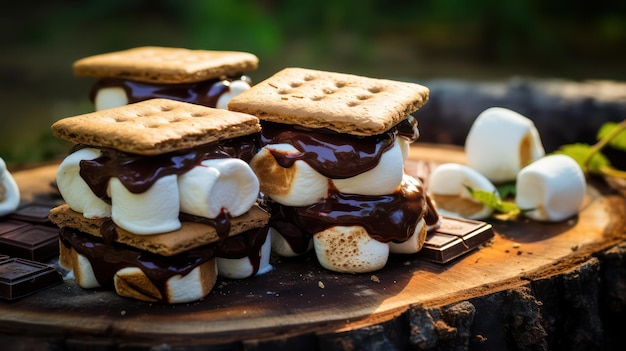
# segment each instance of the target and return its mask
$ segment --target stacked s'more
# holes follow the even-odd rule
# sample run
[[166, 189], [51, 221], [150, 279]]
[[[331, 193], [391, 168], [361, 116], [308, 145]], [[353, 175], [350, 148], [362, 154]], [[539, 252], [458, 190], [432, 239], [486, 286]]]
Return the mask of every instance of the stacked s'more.
[[73, 65], [74, 76], [94, 78], [98, 79], [91, 89], [90, 98], [98, 110], [120, 106], [153, 98], [164, 98], [198, 104], [210, 107], [225, 109], [230, 98], [251, 87], [251, 78], [245, 73], [257, 69], [259, 59], [251, 53], [235, 51], [195, 50], [178, 48], [151, 46], [145, 46], [124, 50], [94, 55], [77, 60]]
[[141, 300], [171, 303], [189, 302], [205, 297], [211, 290], [218, 274], [235, 278], [243, 278], [269, 270], [268, 213], [258, 206], [259, 183], [253, 171], [233, 150], [251, 148], [260, 129], [259, 120], [254, 116], [182, 102], [164, 99], [154, 99], [59, 120], [51, 127], [55, 136], [72, 142], [76, 145], [59, 166], [56, 176], [58, 188], [66, 203], [51, 210], [50, 219], [60, 227], [60, 263], [73, 271], [77, 283], [84, 288], [113, 287], [119, 295]]
[[229, 110], [255, 115], [261, 119], [260, 151], [252, 158], [250, 165], [259, 178], [261, 191], [267, 200], [271, 215], [272, 251], [281, 256], [297, 256], [313, 249], [321, 265], [331, 271], [361, 273], [378, 270], [386, 264], [390, 253], [415, 253], [421, 249], [428, 229], [439, 224], [438, 214], [419, 180], [404, 173], [404, 163], [407, 157], [410, 143], [418, 137], [417, 120], [411, 115], [428, 100], [429, 89], [418, 84], [300, 68], [286, 68], [235, 97], [229, 103]]

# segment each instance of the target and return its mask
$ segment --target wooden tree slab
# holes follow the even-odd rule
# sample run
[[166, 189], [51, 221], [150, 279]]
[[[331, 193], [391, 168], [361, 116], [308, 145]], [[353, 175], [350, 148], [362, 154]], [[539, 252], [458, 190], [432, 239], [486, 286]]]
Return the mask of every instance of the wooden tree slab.
[[[214, 289], [204, 300], [188, 304], [166, 305], [141, 302], [120, 297], [111, 291], [83, 290], [72, 280], [31, 296], [9, 303], [0, 301], [0, 337], [16, 344], [101, 347], [105, 349], [144, 348], [165, 344], [185, 349], [200, 347], [224, 350], [291, 349], [312, 350], [369, 349], [403, 349], [409, 346], [425, 350], [464, 346], [479, 350], [514, 344], [516, 349], [535, 349], [561, 342], [560, 333], [572, 331], [560, 328], [542, 317], [571, 316], [550, 306], [564, 302], [550, 291], [573, 294], [569, 301], [586, 302], [573, 288], [563, 288], [564, 284], [595, 287], [595, 292], [586, 293], [598, 307], [599, 291], [611, 295], [619, 317], [626, 310], [620, 289], [606, 284], [599, 287], [600, 276], [608, 272], [600, 269], [600, 258], [607, 257], [607, 267], [612, 267], [611, 279], [626, 278], [625, 260], [620, 250], [626, 239], [626, 206], [624, 198], [600, 182], [590, 182], [582, 211], [576, 218], [560, 223], [542, 223], [524, 220], [512, 222], [492, 222], [497, 235], [489, 245], [444, 265], [423, 261], [412, 255], [394, 255], [383, 269], [372, 274], [340, 274], [323, 270], [313, 256], [275, 261], [273, 271], [265, 275], [244, 280], [219, 279]], [[465, 162], [461, 148], [436, 145], [418, 144], [412, 147], [406, 171], [413, 174], [422, 173], [424, 165], [446, 162]], [[49, 193], [56, 164], [14, 173], [26, 202]], [[607, 328], [600, 327], [588, 340], [605, 337]], [[541, 299], [555, 303], [544, 305]], [[617, 254], [606, 254], [612, 250], [618, 250]]]

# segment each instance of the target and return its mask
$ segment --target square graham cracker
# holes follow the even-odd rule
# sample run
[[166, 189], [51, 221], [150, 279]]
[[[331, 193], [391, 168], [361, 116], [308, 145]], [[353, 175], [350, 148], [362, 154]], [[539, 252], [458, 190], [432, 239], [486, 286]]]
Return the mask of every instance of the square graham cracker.
[[255, 70], [258, 65], [258, 59], [254, 54], [243, 52], [229, 51], [193, 50], [181, 48], [146, 46], [126, 50], [85, 57], [74, 62], [73, 67], [74, 75], [82, 77], [107, 78], [116, 78], [132, 80], [149, 83], [192, 83]]
[[132, 104], [62, 119], [52, 125], [53, 136], [75, 143], [96, 147], [111, 148], [130, 153], [149, 156], [193, 147], [258, 132], [261, 128], [258, 118], [251, 115], [166, 99], [153, 99]]
[[232, 99], [229, 103], [229, 110], [251, 114], [263, 120], [280, 123], [300, 125], [311, 128], [326, 128], [337, 132], [361, 136], [367, 136], [379, 134], [388, 130], [417, 110], [429, 99], [429, 89], [419, 84], [391, 80], [372, 78], [348, 74], [299, 68], [285, 68]]

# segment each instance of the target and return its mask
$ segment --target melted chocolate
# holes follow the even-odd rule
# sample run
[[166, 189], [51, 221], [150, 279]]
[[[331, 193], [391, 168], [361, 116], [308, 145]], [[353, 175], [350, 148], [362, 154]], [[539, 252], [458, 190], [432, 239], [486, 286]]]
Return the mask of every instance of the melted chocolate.
[[251, 84], [251, 80], [247, 75], [242, 75], [238, 77], [225, 77], [193, 83], [170, 84], [160, 83], [147, 83], [114, 78], [110, 78], [100, 79], [93, 87], [90, 93], [90, 99], [94, 103], [97, 92], [101, 89], [111, 87], [120, 87], [125, 90], [130, 103], [142, 101], [154, 98], [164, 98], [212, 107], [216, 107], [217, 102], [221, 95], [229, 91], [229, 83], [235, 80], [242, 80]]
[[261, 147], [270, 144], [289, 144], [295, 147], [300, 153], [294, 154], [271, 150], [272, 155], [283, 168], [289, 168], [298, 160], [303, 160], [319, 173], [329, 178], [336, 179], [343, 179], [352, 177], [375, 168], [378, 164], [382, 154], [393, 146], [396, 135], [412, 140], [417, 139], [417, 121], [411, 117], [401, 122], [397, 126], [382, 134], [366, 137], [362, 137], [339, 133], [326, 129], [315, 129], [294, 125], [290, 125], [267, 122], [262, 122]]
[[414, 233], [416, 226], [421, 218], [425, 219], [427, 225], [433, 225], [437, 223], [438, 217], [436, 210], [428, 199], [421, 184], [417, 181], [405, 177], [399, 191], [389, 195], [373, 196], [350, 194], [345, 194], [332, 190], [327, 198], [310, 206], [296, 207], [283, 206], [276, 203], [271, 204], [271, 218], [270, 225], [276, 228], [285, 238], [295, 253], [303, 253], [308, 245], [310, 238], [316, 233], [334, 226], [341, 225], [345, 226], [358, 225], [363, 226], [372, 238], [381, 242], [404, 242]]

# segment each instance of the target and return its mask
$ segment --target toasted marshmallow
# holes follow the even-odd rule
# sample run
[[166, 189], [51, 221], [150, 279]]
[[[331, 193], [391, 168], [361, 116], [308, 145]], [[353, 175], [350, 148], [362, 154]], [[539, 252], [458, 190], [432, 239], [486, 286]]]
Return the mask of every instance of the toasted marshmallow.
[[134, 234], [145, 235], [169, 232], [180, 228], [179, 213], [180, 206], [177, 175], [168, 175], [157, 180], [147, 191], [135, 194], [129, 191], [117, 177], [112, 177], [109, 182], [109, 192], [112, 204], [111, 218], [116, 225]]
[[409, 239], [403, 242], [388, 242], [390, 253], [399, 254], [411, 254], [416, 253], [421, 250], [425, 241], [427, 234], [427, 226], [423, 217], [418, 223], [413, 234], [409, 238]]
[[400, 147], [402, 155], [403, 163], [403, 166], [406, 161], [408, 157], [410, 151], [410, 147], [412, 142], [405, 138], [399, 137], [396, 140], [396, 145], [397, 143]]
[[370, 170], [349, 178], [343, 179], [332, 179], [333, 184], [339, 192], [348, 194], [371, 195], [384, 195], [393, 193], [401, 183], [403, 175], [403, 171], [404, 157], [401, 145], [397, 140], [390, 149], [383, 153], [377, 166]]
[[308, 245], [305, 251], [301, 253], [295, 252], [289, 243], [285, 238], [279, 231], [272, 227], [269, 228], [272, 242], [272, 252], [279, 256], [284, 257], [295, 257], [305, 253], [309, 251], [313, 248], [313, 241], [309, 239]]
[[346, 273], [363, 273], [375, 271], [384, 267], [388, 259], [389, 253], [389, 245], [378, 241], [372, 238], [364, 228], [360, 226], [335, 226], [317, 233], [313, 237], [314, 247], [317, 258], [319, 262], [323, 267], [332, 271]]
[[499, 197], [496, 187], [484, 176], [475, 170], [467, 166], [453, 163], [446, 163], [439, 166], [432, 171], [428, 179], [429, 191], [436, 204], [438, 212], [443, 215], [456, 216], [472, 219], [480, 219], [488, 217], [493, 213], [493, 209], [483, 204], [472, 197], [467, 187], [478, 190], [494, 193]]
[[246, 162], [236, 158], [229, 158], [225, 159], [215, 159], [202, 161], [201, 165], [197, 166], [178, 177], [178, 185], [180, 197], [180, 210], [185, 213], [208, 218], [216, 218], [224, 210], [234, 217], [244, 214], [254, 205], [258, 197], [259, 189], [259, 182], [255, 174]]
[[[237, 259], [218, 257], [216, 258], [219, 276], [234, 279], [244, 279], [254, 275], [254, 267], [250, 260], [252, 258], [245, 257]], [[267, 235], [267, 236], [265, 241], [261, 247], [260, 252], [260, 257], [259, 268], [255, 275], [261, 275], [271, 271], [273, 267], [270, 263], [271, 249], [271, 233]]]
[[578, 213], [582, 204], [586, 191], [586, 182], [584, 174], [577, 163], [569, 156], [556, 154], [544, 157], [523, 168], [518, 174], [516, 182], [516, 196], [515, 201], [518, 207], [523, 210], [531, 209], [533, 210], [524, 212], [525, 216], [531, 219], [542, 221], [560, 221], [568, 218]]
[[129, 100], [125, 90], [120, 87], [106, 87], [98, 90], [95, 97], [94, 102], [94, 107], [96, 111], [127, 105], [129, 102]]
[[83, 148], [69, 155], [62, 161], [57, 170], [56, 175], [56, 181], [59, 191], [65, 202], [69, 205], [71, 209], [77, 212], [82, 213], [85, 218], [105, 218], [111, 216], [111, 206], [103, 200], [96, 196], [80, 175], [80, 162], [83, 160], [93, 160], [101, 155], [101, 151], [94, 148]]
[[260, 188], [263, 193], [282, 205], [291, 206], [303, 206], [310, 205], [326, 197], [328, 193], [328, 179], [316, 171], [304, 161], [298, 160], [289, 168], [282, 167], [276, 160], [272, 153], [272, 151], [284, 154], [301, 154], [296, 148], [288, 144], [273, 144], [264, 146], [252, 159], [250, 165], [260, 181]]
[[229, 83], [229, 90], [225, 93], [220, 96], [217, 101], [216, 108], [228, 110], [228, 102], [233, 98], [238, 95], [242, 92], [250, 88], [250, 84], [248, 82], [241, 80], [235, 80]]
[[7, 169], [6, 164], [2, 158], [0, 158], [0, 216], [8, 214], [14, 211], [18, 208], [21, 198], [18, 186], [14, 179], [10, 173]]
[[465, 141], [465, 149], [468, 165], [494, 182], [500, 182], [513, 181], [520, 170], [525, 166], [543, 156], [545, 152], [538, 132], [532, 120], [506, 108], [493, 107], [482, 112], [476, 119], [472, 125]]

